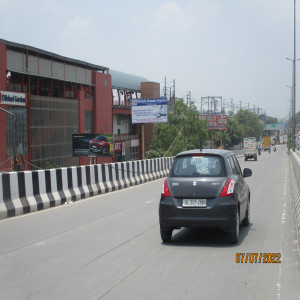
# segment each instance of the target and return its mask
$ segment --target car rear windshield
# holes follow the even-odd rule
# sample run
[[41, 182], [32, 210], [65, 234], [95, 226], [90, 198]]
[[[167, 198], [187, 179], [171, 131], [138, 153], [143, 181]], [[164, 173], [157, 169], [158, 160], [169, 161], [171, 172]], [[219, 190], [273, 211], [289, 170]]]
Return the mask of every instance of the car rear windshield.
[[225, 170], [224, 163], [222, 157], [209, 155], [197, 156], [190, 155], [188, 156], [182, 156], [175, 159], [170, 172], [170, 177], [225, 177]]

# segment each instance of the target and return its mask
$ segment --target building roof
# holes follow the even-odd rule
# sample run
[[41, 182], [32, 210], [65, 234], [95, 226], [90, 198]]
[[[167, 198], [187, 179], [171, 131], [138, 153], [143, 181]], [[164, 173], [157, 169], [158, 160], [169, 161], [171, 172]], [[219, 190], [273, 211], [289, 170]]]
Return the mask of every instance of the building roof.
[[129, 90], [134, 91], [139, 91], [141, 90], [140, 83], [142, 82], [146, 82], [150, 81], [143, 77], [126, 73], [110, 69], [109, 72], [111, 74], [112, 78], [112, 88]]
[[12, 42], [6, 40], [0, 39], [0, 43], [2, 43], [10, 47], [21, 49], [23, 49], [37, 53], [47, 56], [73, 64], [84, 66], [91, 68], [97, 71], [102, 71], [102, 72], [110, 70], [108, 69], [110, 68], [88, 63], [83, 61], [62, 56], [48, 51], [42, 50], [41, 49], [26, 45]]
[[107, 67], [97, 65], [89, 63], [79, 60], [66, 57], [47, 51], [41, 49], [26, 45], [8, 41], [0, 38], [0, 42], [10, 47], [22, 50], [26, 50], [63, 61], [73, 64], [79, 65], [91, 68], [96, 71], [103, 72], [105, 71], [111, 74], [112, 78], [112, 88], [123, 89], [129, 91], [141, 91], [140, 82], [146, 82], [150, 81], [143, 77], [122, 72], [110, 69]]

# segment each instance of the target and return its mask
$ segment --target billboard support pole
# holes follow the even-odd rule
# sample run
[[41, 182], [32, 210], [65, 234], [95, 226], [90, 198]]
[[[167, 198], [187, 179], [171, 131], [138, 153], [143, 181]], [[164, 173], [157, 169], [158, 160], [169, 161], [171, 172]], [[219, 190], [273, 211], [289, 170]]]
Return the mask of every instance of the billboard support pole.
[[222, 144], [223, 136], [223, 130], [221, 130], [221, 143], [220, 147], [222, 150], [223, 146], [223, 142]]
[[144, 123], [141, 124], [142, 138], [142, 159], [143, 161], [145, 157], [144, 148]]

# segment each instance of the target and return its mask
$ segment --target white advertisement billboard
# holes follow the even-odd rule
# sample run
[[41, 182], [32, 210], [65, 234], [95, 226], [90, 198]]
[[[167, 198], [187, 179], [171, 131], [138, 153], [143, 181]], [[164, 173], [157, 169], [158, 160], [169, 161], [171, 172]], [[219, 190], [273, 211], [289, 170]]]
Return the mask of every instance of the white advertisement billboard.
[[151, 123], [168, 122], [167, 107], [168, 102], [167, 98], [155, 98], [151, 99], [132, 99], [132, 123]]

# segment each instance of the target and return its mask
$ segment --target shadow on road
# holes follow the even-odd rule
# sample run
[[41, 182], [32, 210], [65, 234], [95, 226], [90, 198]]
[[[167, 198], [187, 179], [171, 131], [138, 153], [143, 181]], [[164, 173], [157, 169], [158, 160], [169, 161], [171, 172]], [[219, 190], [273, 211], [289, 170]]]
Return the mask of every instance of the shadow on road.
[[249, 231], [251, 230], [252, 224], [247, 227], [240, 227], [239, 242], [234, 245], [229, 242], [229, 235], [225, 232], [220, 229], [198, 228], [184, 228], [180, 230], [174, 230], [173, 233], [172, 239], [170, 243], [163, 243], [164, 245], [169, 246], [194, 247], [217, 247], [221, 248], [230, 247], [236, 247], [240, 245], [246, 237]]

